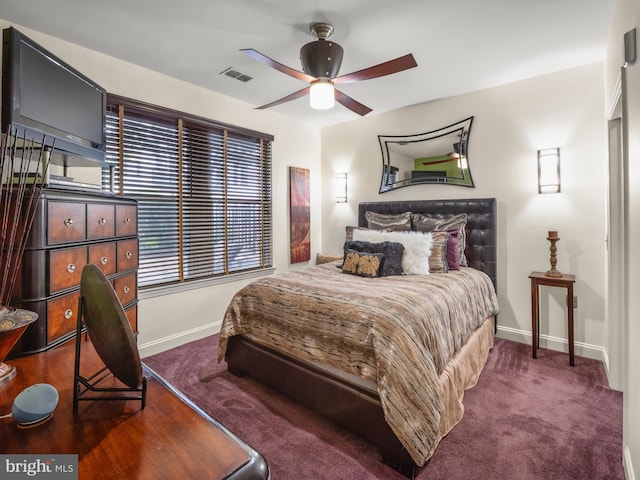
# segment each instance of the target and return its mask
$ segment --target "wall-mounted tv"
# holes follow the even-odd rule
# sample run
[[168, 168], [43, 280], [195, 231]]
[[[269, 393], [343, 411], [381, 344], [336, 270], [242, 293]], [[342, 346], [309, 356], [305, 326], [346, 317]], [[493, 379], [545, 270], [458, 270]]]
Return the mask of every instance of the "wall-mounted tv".
[[4, 133], [10, 128], [39, 142], [44, 138], [49, 146], [55, 138], [55, 151], [67, 153], [82, 160], [104, 162], [105, 148], [105, 130], [106, 90], [14, 28], [3, 29], [2, 70], [2, 129]]

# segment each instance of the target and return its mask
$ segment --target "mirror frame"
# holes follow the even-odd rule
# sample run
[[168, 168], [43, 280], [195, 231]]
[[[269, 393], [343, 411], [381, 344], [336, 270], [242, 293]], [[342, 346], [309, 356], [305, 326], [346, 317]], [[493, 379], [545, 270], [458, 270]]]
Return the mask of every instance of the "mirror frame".
[[[472, 123], [474, 117], [472, 116], [463, 120], [435, 130], [424, 133], [407, 135], [378, 135], [382, 156], [383, 165], [379, 193], [384, 193], [399, 188], [413, 185], [428, 184], [454, 185], [475, 188], [471, 174], [468, 155], [469, 151], [468, 146]], [[413, 156], [414, 161], [421, 159], [433, 159], [433, 164], [456, 160], [460, 163], [460, 158], [465, 159], [464, 165], [457, 168], [455, 174], [451, 175], [444, 171], [439, 171], [433, 176], [420, 177], [413, 172], [411, 178], [399, 179], [393, 177], [389, 172], [398, 173], [398, 167], [393, 165], [393, 152], [406, 145], [410, 146], [412, 151], [419, 151], [421, 156], [417, 157]], [[425, 144], [424, 156], [422, 150], [418, 150], [420, 142], [426, 142], [438, 140], [444, 141], [443, 137], [454, 136], [460, 140], [456, 143], [454, 138], [450, 145], [449, 151], [429, 151]]]

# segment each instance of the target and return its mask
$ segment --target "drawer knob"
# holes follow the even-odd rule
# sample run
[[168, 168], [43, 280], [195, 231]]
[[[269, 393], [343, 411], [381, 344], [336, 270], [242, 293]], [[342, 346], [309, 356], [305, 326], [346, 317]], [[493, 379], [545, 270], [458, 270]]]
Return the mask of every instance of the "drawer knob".
[[75, 271], [76, 267], [74, 264], [68, 264], [67, 269], [68, 273], [73, 273]]
[[125, 217], [124, 219], [124, 223], [127, 224], [131, 223], [131, 218], [129, 217]]
[[64, 221], [64, 225], [68, 227], [73, 225], [74, 223], [73, 219], [71, 218], [66, 218]]
[[71, 309], [67, 309], [64, 313], [65, 320], [66, 319], [70, 319], [73, 315], [73, 311]]
[[98, 223], [101, 225], [105, 225], [106, 223], [106, 219], [103, 217], [99, 219]]
[[127, 294], [130, 292], [130, 287], [128, 286], [124, 286], [123, 291], [126, 295]]
[[127, 251], [125, 255], [127, 259], [131, 259], [132, 257], [133, 256], [131, 251]]
[[100, 262], [102, 265], [106, 265], [108, 261], [107, 257], [103, 257], [105, 256], [101, 257]]

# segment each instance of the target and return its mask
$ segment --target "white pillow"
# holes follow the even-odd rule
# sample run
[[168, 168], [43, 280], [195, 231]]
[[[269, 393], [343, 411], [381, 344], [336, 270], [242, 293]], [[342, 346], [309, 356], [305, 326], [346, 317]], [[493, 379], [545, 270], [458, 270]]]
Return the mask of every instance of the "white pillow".
[[401, 263], [405, 274], [429, 275], [429, 258], [431, 251], [433, 239], [431, 233], [413, 232], [390, 232], [374, 230], [362, 230], [358, 229], [353, 231], [353, 240], [375, 243], [379, 243], [387, 241], [401, 243], [404, 247], [404, 251]]

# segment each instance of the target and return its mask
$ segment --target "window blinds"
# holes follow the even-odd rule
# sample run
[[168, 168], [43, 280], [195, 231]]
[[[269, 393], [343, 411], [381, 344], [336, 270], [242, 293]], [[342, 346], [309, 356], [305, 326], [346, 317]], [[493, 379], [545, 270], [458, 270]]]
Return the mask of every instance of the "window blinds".
[[208, 120], [138, 103], [118, 97], [110, 97], [107, 106], [107, 167], [103, 169], [103, 187], [138, 200], [138, 219], [140, 242], [140, 260], [138, 281], [141, 288], [203, 279], [272, 266], [271, 136], [219, 124]]

